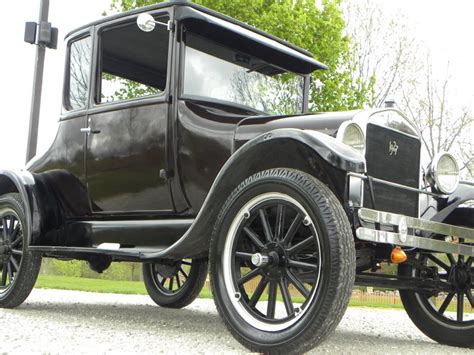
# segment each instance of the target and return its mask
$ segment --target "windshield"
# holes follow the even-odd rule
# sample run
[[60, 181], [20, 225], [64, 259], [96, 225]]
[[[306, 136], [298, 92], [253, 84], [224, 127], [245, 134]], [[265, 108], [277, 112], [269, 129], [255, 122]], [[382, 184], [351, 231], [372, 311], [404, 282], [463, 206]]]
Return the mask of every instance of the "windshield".
[[302, 76], [284, 71], [253, 56], [236, 51], [192, 34], [188, 34], [186, 41], [184, 84], [184, 95], [205, 97], [245, 106], [253, 110], [272, 115], [281, 115], [301, 113], [303, 106], [304, 80]]

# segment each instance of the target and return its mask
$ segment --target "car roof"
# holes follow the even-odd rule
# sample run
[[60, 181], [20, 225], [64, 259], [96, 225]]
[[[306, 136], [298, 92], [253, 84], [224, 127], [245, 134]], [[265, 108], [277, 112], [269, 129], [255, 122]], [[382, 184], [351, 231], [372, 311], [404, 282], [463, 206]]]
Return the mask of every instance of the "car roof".
[[[210, 15], [218, 20], [227, 22], [235, 27], [237, 26], [247, 33], [252, 32], [254, 33], [256, 37], [265, 38], [276, 43], [281, 48], [273, 48], [277, 50], [284, 50], [284, 46], [288, 52], [288, 50], [296, 52], [294, 55], [307, 62], [312, 66], [313, 70], [320, 69], [329, 69], [326, 65], [315, 60], [312, 53], [306, 50], [292, 44], [284, 40], [226, 15], [189, 1], [181, 0], [175, 0], [151, 5], [124, 12], [111, 15], [82, 26], [68, 33], [65, 38], [72, 36], [76, 33], [93, 26], [99, 25], [122, 18], [132, 15], [172, 7], [188, 8], [189, 10], [193, 9], [195, 14], [201, 13], [202, 17], [207, 15], [208, 20]], [[190, 15], [188, 10], [188, 17]]]

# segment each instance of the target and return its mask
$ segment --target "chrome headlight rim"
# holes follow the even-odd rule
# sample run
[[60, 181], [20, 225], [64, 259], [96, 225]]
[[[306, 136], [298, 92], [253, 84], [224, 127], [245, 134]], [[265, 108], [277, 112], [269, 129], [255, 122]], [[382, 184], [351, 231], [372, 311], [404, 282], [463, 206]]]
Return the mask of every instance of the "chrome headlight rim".
[[[343, 143], [347, 146], [351, 148], [361, 155], [365, 155], [366, 149], [366, 139], [364, 129], [357, 123], [353, 121], [347, 121], [343, 123], [342, 123], [338, 130], [336, 137], [336, 139]], [[363, 145], [363, 149], [359, 149], [355, 148], [349, 144], [346, 143], [344, 139], [346, 131], [347, 132], [348, 127], [354, 127], [359, 131], [361, 138], [361, 144]]]
[[[459, 184], [460, 178], [460, 172], [459, 165], [456, 159], [452, 154], [445, 152], [438, 152], [434, 157], [430, 165], [429, 175], [435, 188], [439, 191], [444, 194], [452, 194], [457, 188]], [[451, 188], [447, 188], [440, 182], [438, 166], [441, 159], [447, 157], [454, 163], [455, 168], [457, 172], [455, 182]]]

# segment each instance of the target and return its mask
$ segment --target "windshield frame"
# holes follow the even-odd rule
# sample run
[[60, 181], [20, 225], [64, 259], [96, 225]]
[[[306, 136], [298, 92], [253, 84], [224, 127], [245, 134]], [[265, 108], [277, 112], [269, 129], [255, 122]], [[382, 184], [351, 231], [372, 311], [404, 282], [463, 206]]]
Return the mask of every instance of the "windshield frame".
[[[179, 82], [177, 95], [179, 100], [193, 100], [213, 102], [250, 111], [260, 116], [282, 116], [270, 113], [266, 113], [258, 109], [236, 102], [224, 100], [210, 96], [206, 96], [185, 94], [185, 80], [186, 58], [186, 50], [188, 47], [185, 42], [184, 37], [186, 32], [186, 28], [184, 24], [180, 24], [179, 29], [179, 37], [182, 39], [178, 41], [177, 52], [178, 81]], [[309, 101], [309, 90], [311, 78], [311, 74], [305, 74], [307, 75], [291, 72], [267, 61], [268, 64], [281, 69], [288, 73], [290, 73], [301, 77], [302, 81], [301, 101], [302, 105], [293, 115], [296, 115], [308, 113]], [[225, 44], [218, 44], [227, 47], [232, 49], [232, 46]]]

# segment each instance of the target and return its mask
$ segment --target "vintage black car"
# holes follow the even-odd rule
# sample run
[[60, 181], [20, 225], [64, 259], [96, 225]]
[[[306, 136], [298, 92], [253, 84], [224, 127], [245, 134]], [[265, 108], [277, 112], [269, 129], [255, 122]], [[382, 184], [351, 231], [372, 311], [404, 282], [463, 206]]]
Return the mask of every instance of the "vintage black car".
[[[192, 303], [204, 285], [208, 272], [217, 309], [235, 338], [251, 350], [266, 352], [306, 351], [324, 340], [336, 328], [346, 309], [354, 284], [398, 289], [408, 315], [423, 332], [440, 343], [474, 348], [473, 286], [474, 228], [474, 184], [459, 181], [459, 167], [452, 155], [443, 152], [430, 160], [423, 148], [420, 134], [404, 115], [392, 107], [336, 113], [308, 113], [310, 73], [327, 68], [306, 51], [238, 21], [192, 3], [175, 1], [107, 17], [69, 33], [62, 112], [55, 141], [46, 153], [30, 161], [24, 171], [0, 171], [1, 265], [0, 306], [14, 308], [25, 300], [36, 282], [42, 257], [86, 260], [94, 271], [102, 272], [114, 261], [142, 262], [145, 285], [152, 299], [162, 307], [180, 308]], [[385, 263], [398, 264], [398, 273], [386, 274], [379, 269]]]

